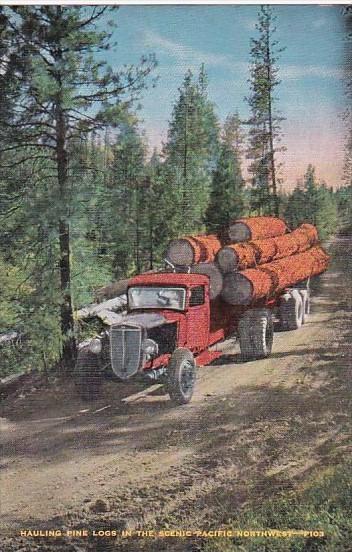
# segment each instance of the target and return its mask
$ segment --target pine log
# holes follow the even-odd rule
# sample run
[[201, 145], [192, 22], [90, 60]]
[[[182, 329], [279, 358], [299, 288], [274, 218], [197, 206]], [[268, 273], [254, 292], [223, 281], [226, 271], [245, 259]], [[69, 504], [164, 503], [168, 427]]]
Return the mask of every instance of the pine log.
[[285, 234], [288, 230], [286, 222], [280, 218], [268, 216], [260, 216], [256, 217], [250, 217], [238, 219], [229, 224], [228, 237], [230, 242], [235, 243], [267, 238]]
[[226, 273], [250, 268], [298, 253], [303, 252], [318, 243], [318, 236], [317, 229], [312, 224], [303, 224], [292, 232], [279, 236], [265, 239], [227, 245], [217, 253], [216, 260], [222, 272]]
[[262, 265], [256, 268], [247, 269], [241, 272], [233, 272], [225, 275], [221, 297], [227, 302], [232, 305], [250, 305], [262, 299], [268, 299], [272, 298], [287, 287], [293, 286], [312, 276], [320, 274], [326, 270], [329, 262], [329, 257], [320, 246], [315, 246], [304, 252]]
[[203, 274], [209, 276], [209, 280], [210, 298], [212, 300], [219, 296], [222, 290], [223, 280], [222, 274], [219, 269], [215, 263], [200, 263], [191, 266], [191, 272], [194, 273]]
[[95, 291], [95, 300], [99, 303], [103, 301], [112, 299], [120, 296], [126, 294], [129, 281], [129, 279], [124, 279], [112, 283], [99, 289]]
[[8, 332], [3, 334], [0, 334], [0, 346], [10, 344], [17, 340], [21, 339], [21, 335], [18, 331], [12, 330]]
[[222, 245], [220, 241], [216, 235], [201, 235], [197, 236], [189, 236], [184, 238], [172, 240], [168, 245], [165, 255], [165, 258], [175, 266], [191, 266], [192, 264], [213, 262], [216, 254], [220, 249]]
[[98, 303], [94, 303], [80, 309], [76, 312], [75, 316], [77, 320], [84, 320], [96, 316], [100, 317], [100, 315], [103, 311], [104, 315], [108, 311], [116, 313], [121, 312], [126, 309], [127, 302], [127, 298], [126, 293], [117, 297]]

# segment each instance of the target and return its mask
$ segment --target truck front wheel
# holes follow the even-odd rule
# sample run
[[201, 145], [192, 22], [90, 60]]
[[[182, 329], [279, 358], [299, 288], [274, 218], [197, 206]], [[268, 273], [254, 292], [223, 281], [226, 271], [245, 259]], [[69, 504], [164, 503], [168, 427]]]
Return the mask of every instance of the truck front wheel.
[[191, 352], [185, 348], [180, 348], [175, 350], [171, 357], [167, 370], [167, 383], [166, 387], [172, 401], [177, 404], [185, 404], [189, 403], [193, 395], [196, 378], [196, 366], [194, 358]]
[[102, 382], [102, 374], [99, 365], [99, 359], [97, 355], [85, 349], [81, 349], [78, 353], [74, 375], [74, 380], [76, 389], [80, 398], [86, 401], [98, 399]]
[[274, 334], [273, 329], [272, 314], [270, 309], [252, 309], [245, 312], [239, 323], [238, 329], [239, 333], [239, 340], [242, 359], [248, 361], [267, 357], [270, 355], [272, 348]]

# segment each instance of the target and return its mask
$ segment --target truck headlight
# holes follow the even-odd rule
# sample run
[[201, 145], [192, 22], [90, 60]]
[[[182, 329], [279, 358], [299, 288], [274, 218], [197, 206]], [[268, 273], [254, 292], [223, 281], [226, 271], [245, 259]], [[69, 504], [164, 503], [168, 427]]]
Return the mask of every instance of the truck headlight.
[[96, 339], [91, 340], [91, 341], [88, 348], [90, 352], [94, 354], [98, 354], [100, 353], [102, 349], [102, 345], [101, 340], [96, 338]]
[[156, 357], [158, 354], [158, 345], [154, 340], [150, 339], [145, 339], [143, 343], [143, 350], [146, 355], [149, 359]]

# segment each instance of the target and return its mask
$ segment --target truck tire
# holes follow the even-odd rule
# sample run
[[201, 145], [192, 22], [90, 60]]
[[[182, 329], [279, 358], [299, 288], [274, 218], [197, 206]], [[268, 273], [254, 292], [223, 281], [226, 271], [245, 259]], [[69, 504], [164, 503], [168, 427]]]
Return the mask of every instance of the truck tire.
[[302, 324], [306, 323], [307, 321], [308, 316], [310, 313], [310, 293], [308, 289], [300, 289], [299, 292], [301, 296], [303, 305], [303, 315]]
[[88, 401], [97, 399], [99, 397], [102, 380], [102, 375], [99, 364], [99, 357], [96, 355], [85, 349], [81, 349], [78, 353], [75, 369], [74, 377], [75, 385], [78, 394], [82, 400]]
[[303, 302], [301, 294], [297, 289], [293, 289], [283, 295], [280, 300], [280, 308], [279, 312], [280, 320], [280, 329], [289, 331], [297, 329], [301, 327], [303, 322]]
[[193, 395], [196, 378], [196, 364], [192, 353], [187, 348], [178, 348], [173, 353], [169, 362], [167, 370], [167, 382], [166, 386], [171, 400], [175, 403], [180, 405], [189, 403]]
[[268, 357], [271, 353], [273, 341], [273, 327], [272, 314], [269, 309], [253, 309], [246, 311], [240, 320], [238, 328], [239, 334], [239, 339], [242, 359], [247, 361], [264, 358]]

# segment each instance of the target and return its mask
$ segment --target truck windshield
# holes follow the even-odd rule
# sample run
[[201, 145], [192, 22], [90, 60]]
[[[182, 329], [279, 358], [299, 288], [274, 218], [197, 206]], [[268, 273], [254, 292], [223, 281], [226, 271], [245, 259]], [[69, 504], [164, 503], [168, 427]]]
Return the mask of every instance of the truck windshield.
[[182, 288], [175, 288], [154, 286], [152, 287], [139, 286], [129, 288], [128, 295], [129, 309], [154, 308], [162, 309], [163, 308], [179, 310], [184, 310], [185, 306], [186, 289]]

